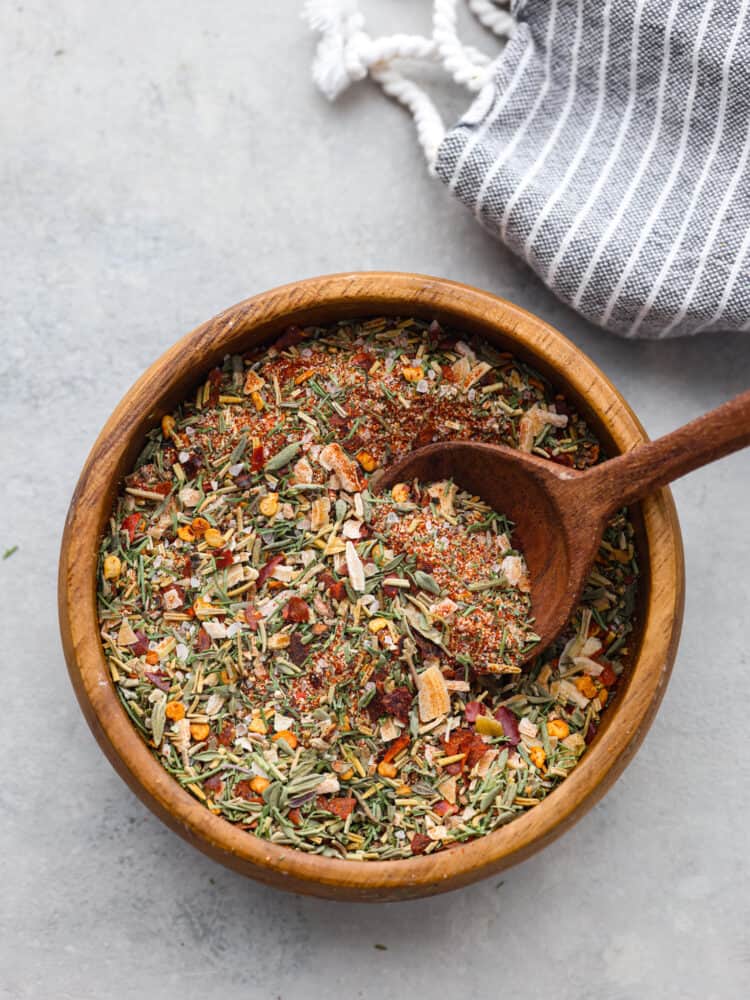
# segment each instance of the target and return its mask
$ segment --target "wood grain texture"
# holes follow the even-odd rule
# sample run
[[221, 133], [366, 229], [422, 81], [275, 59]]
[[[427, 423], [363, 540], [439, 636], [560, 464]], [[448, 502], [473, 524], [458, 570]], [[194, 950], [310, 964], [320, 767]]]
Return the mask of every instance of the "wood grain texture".
[[129, 472], [148, 431], [179, 402], [226, 353], [242, 352], [273, 337], [291, 323], [302, 325], [382, 314], [433, 318], [486, 338], [536, 367], [578, 407], [611, 453], [627, 452], [647, 438], [627, 404], [596, 366], [560, 333], [526, 311], [491, 295], [460, 284], [426, 276], [377, 272], [326, 276], [275, 289], [237, 304], [185, 336], [150, 367], [120, 402], [97, 439], [80, 476], [66, 520], [59, 565], [59, 614], [64, 652], [78, 700], [93, 733], [116, 770], [147, 805], [184, 838], [215, 859], [244, 874], [280, 888], [335, 899], [373, 901], [406, 899], [458, 888], [522, 860], [561, 834], [597, 802], [631, 759], [649, 727], [665, 689], [675, 655], [683, 614], [684, 574], [680, 531], [670, 494], [663, 489], [640, 505], [640, 563], [643, 568], [640, 641], [632, 667], [592, 746], [567, 780], [538, 806], [491, 835], [435, 854], [397, 861], [359, 862], [322, 858], [260, 840], [210, 812], [175, 782], [152, 756], [118, 701], [99, 639], [96, 606], [96, 572], [99, 541], [123, 475]]
[[609, 514], [623, 503], [630, 503], [642, 498], [655, 488], [663, 486], [688, 473], [750, 445], [750, 389], [740, 395], [657, 440], [642, 445], [629, 452], [586, 472], [579, 485], [591, 503]]

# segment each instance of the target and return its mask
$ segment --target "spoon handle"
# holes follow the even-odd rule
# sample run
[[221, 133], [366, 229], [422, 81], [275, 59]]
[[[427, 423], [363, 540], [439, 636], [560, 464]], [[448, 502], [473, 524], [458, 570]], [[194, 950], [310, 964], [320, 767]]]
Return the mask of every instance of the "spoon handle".
[[750, 389], [724, 404], [665, 436], [637, 447], [633, 450], [593, 468], [583, 475], [580, 485], [586, 487], [595, 502], [609, 514], [621, 507], [642, 498], [655, 490], [700, 467], [750, 445]]

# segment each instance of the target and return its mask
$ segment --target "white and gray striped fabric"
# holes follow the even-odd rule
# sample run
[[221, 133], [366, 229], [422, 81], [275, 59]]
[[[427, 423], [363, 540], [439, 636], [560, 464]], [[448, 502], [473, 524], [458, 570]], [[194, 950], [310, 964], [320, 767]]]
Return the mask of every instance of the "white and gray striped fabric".
[[491, 83], [481, 91], [467, 115], [448, 132], [438, 150], [435, 171], [486, 227], [520, 255], [558, 296], [592, 322], [627, 337], [663, 338], [709, 330], [750, 329], [750, 0], [517, 0], [511, 9], [519, 25], [495, 64]]

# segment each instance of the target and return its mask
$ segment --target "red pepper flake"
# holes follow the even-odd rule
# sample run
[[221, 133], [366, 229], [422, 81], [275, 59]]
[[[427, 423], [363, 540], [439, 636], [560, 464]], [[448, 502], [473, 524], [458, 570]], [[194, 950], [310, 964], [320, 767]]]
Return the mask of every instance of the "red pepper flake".
[[277, 566], [284, 562], [284, 554], [277, 554], [270, 558], [260, 570], [256, 583], [256, 587], [259, 589], [271, 575]]
[[169, 482], [161, 482], [153, 486], [147, 487], [152, 491], [161, 494], [162, 496], [166, 496], [170, 494], [172, 490], [172, 484]]
[[369, 701], [365, 710], [374, 724], [381, 717], [387, 715], [382, 703], [382, 681], [378, 686], [376, 693]]
[[233, 791], [234, 796], [249, 799], [253, 797], [255, 793], [251, 789], [249, 780], [240, 780], [235, 785]]
[[332, 599], [339, 601], [343, 600], [346, 596], [346, 587], [344, 581], [336, 581], [329, 588], [329, 593]]
[[452, 804], [446, 800], [442, 800], [429, 807], [439, 816], [444, 817], [452, 815], [458, 812], [458, 809], [456, 805]]
[[486, 751], [486, 746], [484, 742], [478, 734], [472, 734], [472, 740], [467, 749], [467, 755], [465, 759], [466, 766], [470, 770], [483, 756]]
[[261, 796], [256, 795], [250, 786], [250, 780], [240, 780], [234, 787], [233, 792], [234, 796], [242, 798], [249, 802], [263, 803], [263, 800]]
[[188, 457], [181, 464], [188, 478], [192, 478], [196, 476], [198, 472], [203, 466], [203, 458], [198, 454], [194, 452], [188, 454]]
[[520, 733], [516, 716], [505, 706], [502, 706], [494, 712], [494, 718], [501, 723], [503, 727], [504, 737], [509, 743], [513, 747], [517, 746], [520, 741]]
[[414, 696], [407, 687], [403, 686], [394, 689], [393, 691], [382, 694], [380, 700], [385, 713], [394, 717], [405, 724], [409, 721], [409, 715]]
[[289, 622], [304, 623], [309, 621], [309, 608], [305, 601], [299, 597], [293, 596], [289, 600], [282, 611], [282, 616], [285, 621]]
[[236, 737], [235, 727], [227, 720], [225, 720], [220, 731], [217, 735], [217, 740], [220, 745], [227, 747], [232, 746]]
[[290, 643], [286, 651], [289, 658], [294, 664], [298, 666], [302, 665], [309, 655], [309, 649], [302, 641], [296, 631], [290, 636]]
[[295, 825], [300, 825], [302, 822], [302, 816], [301, 812], [299, 808], [293, 808], [289, 810], [288, 815], [289, 820]]
[[427, 423], [419, 430], [413, 440], [414, 447], [420, 447], [432, 443], [436, 432], [436, 426], [432, 423]]
[[381, 761], [387, 763], [395, 759], [410, 743], [410, 738], [408, 735], [404, 734], [393, 741], [382, 756]]
[[465, 714], [466, 721], [471, 724], [475, 722], [479, 715], [486, 715], [487, 711], [486, 706], [482, 703], [478, 701], [471, 701], [466, 704]]
[[618, 677], [610, 665], [606, 664], [598, 678], [603, 686], [609, 688], [616, 684]]
[[330, 812], [342, 819], [345, 819], [353, 812], [356, 805], [356, 799], [353, 797], [333, 797], [317, 796], [317, 804], [320, 809]]
[[367, 370], [371, 367], [375, 360], [375, 356], [369, 352], [362, 350], [364, 351], [359, 351], [352, 356], [351, 361], [354, 366]]
[[204, 652], [210, 648], [212, 643], [211, 637], [202, 626], [197, 633], [196, 642], [198, 652]]
[[145, 675], [152, 684], [164, 692], [168, 692], [171, 686], [171, 680], [160, 672], [145, 672]]
[[121, 529], [127, 532], [131, 545], [135, 538], [136, 534], [142, 533], [145, 524], [145, 520], [142, 514], [136, 512], [128, 515], [124, 518], [121, 524]]
[[446, 767], [447, 773], [461, 773], [465, 768], [470, 770], [484, 754], [487, 748], [481, 736], [474, 731], [469, 729], [460, 728], [453, 731], [446, 745], [445, 756], [452, 756], [465, 753], [464, 759]]
[[223, 378], [222, 372], [219, 368], [215, 368], [209, 373], [208, 380], [209, 388], [208, 405], [212, 407], [218, 405], [221, 386]]
[[424, 834], [418, 832], [414, 834], [410, 842], [412, 854], [417, 855], [423, 854], [432, 842], [430, 838]]
[[251, 471], [256, 472], [260, 471], [263, 467], [265, 463], [265, 451], [263, 445], [261, 444], [253, 447], [251, 459]]
[[132, 643], [129, 647], [134, 656], [140, 656], [145, 655], [148, 651], [149, 641], [145, 633], [140, 630], [136, 630], [135, 634], [137, 638], [136, 642]]
[[219, 795], [223, 789], [223, 781], [220, 776], [217, 774], [209, 777], [203, 783], [203, 788], [206, 790]]
[[333, 414], [329, 419], [330, 425], [338, 430], [346, 431], [350, 430], [352, 419], [348, 413], [345, 417], [338, 414]]
[[234, 561], [233, 553], [226, 548], [215, 553], [214, 557], [217, 569], [225, 569], [232, 565]]
[[462, 665], [450, 667], [450, 666], [441, 667], [443, 675], [447, 680], [463, 680], [465, 672], [465, 667]]
[[257, 632], [259, 623], [262, 621], [262, 617], [251, 604], [248, 604], [244, 610], [244, 614], [245, 620], [252, 632]]
[[306, 335], [304, 330], [298, 326], [294, 325], [290, 325], [280, 337], [275, 341], [273, 345], [278, 351], [298, 344], [305, 339]]

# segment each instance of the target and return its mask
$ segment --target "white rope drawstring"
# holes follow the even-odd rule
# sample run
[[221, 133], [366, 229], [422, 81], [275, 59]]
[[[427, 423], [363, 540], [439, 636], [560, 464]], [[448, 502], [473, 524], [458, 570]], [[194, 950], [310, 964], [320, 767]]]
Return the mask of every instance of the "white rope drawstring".
[[[488, 82], [492, 58], [461, 42], [457, 34], [457, 0], [434, 0], [432, 37], [400, 34], [373, 39], [364, 30], [364, 18], [354, 0], [307, 0], [303, 15], [312, 29], [321, 35], [313, 66], [313, 80], [329, 100], [334, 100], [351, 84], [369, 75], [378, 82], [386, 93], [404, 105], [413, 115], [419, 141], [432, 172], [438, 149], [445, 135], [445, 127], [437, 108], [423, 88], [400, 73], [392, 64], [396, 59], [437, 63], [443, 66], [455, 81], [476, 93]], [[480, 21], [497, 34], [510, 34], [514, 20], [488, 0], [469, 0], [469, 5]], [[493, 11], [501, 18], [491, 16]]]
[[468, 0], [468, 7], [480, 22], [484, 26], [500, 37], [509, 37], [513, 32], [515, 25], [514, 17], [506, 10], [501, 9], [491, 0]]
[[370, 40], [363, 30], [365, 17], [357, 10], [353, 0], [342, 0], [338, 3], [321, 0], [310, 0], [306, 3], [303, 15], [312, 29], [321, 35], [312, 71], [314, 82], [329, 100], [333, 100], [353, 82], [366, 78], [369, 64], [364, 55]]
[[455, 81], [473, 91], [479, 91], [487, 80], [487, 69], [490, 60], [484, 55], [479, 63], [471, 56], [470, 52], [460, 41], [457, 35], [457, 21], [456, 0], [435, 0], [433, 15], [433, 36], [439, 53], [440, 61]]
[[380, 84], [387, 95], [397, 100], [411, 112], [414, 120], [418, 140], [423, 150], [430, 172], [433, 173], [439, 147], [445, 136], [445, 127], [439, 112], [425, 91], [412, 81], [402, 75], [387, 63], [373, 68], [372, 77]]

